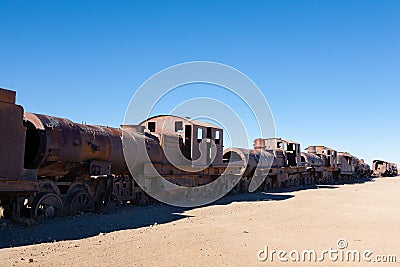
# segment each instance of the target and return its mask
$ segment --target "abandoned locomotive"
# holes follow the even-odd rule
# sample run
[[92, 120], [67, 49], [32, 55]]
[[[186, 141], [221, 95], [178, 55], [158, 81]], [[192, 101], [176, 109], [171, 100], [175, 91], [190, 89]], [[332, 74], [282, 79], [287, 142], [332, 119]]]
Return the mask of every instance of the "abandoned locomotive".
[[[267, 190], [319, 183], [333, 183], [347, 180], [370, 177], [371, 172], [369, 166], [362, 160], [346, 152], [340, 152], [324, 146], [309, 146], [305, 152], [301, 152], [300, 143], [278, 138], [255, 139], [253, 149], [237, 148], [230, 148], [223, 150], [223, 129], [212, 124], [170, 115], [156, 116], [145, 120], [138, 125], [123, 125], [119, 128], [81, 124], [62, 118], [24, 112], [22, 107], [15, 104], [15, 92], [0, 88], [0, 122], [1, 126], [0, 151], [0, 205], [4, 210], [4, 217], [18, 219], [23, 215], [38, 219], [110, 208], [126, 203], [145, 205], [152, 200], [135, 181], [134, 176], [153, 177], [155, 171], [174, 184], [190, 187], [204, 185], [216, 180], [222, 174], [238, 178], [233, 191], [248, 191], [252, 179], [261, 179], [260, 187], [249, 190]], [[130, 138], [132, 145], [129, 162], [124, 155], [124, 138]], [[397, 175], [397, 165], [387, 163], [386, 168]], [[147, 179], [150, 189], [152, 179]], [[374, 171], [380, 169], [374, 165]]]

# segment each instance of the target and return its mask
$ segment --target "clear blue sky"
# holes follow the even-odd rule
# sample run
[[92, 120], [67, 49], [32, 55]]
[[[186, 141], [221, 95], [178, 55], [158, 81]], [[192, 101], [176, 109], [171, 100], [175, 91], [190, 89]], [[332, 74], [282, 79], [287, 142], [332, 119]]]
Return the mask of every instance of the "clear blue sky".
[[244, 72], [258, 84], [268, 100], [274, 115], [278, 136], [299, 141], [303, 147], [313, 144], [322, 144], [352, 153], [369, 161], [377, 157], [400, 163], [399, 85], [400, 81], [400, 1], [341, 1], [337, 0], [315, 1], [198, 1], [191, 3], [184, 1], [0, 1], [0, 87], [16, 90], [18, 102], [28, 111], [67, 117], [75, 121], [118, 126], [122, 121], [126, 107], [134, 91], [151, 75], [166, 67], [187, 61], [206, 60], [228, 64]]

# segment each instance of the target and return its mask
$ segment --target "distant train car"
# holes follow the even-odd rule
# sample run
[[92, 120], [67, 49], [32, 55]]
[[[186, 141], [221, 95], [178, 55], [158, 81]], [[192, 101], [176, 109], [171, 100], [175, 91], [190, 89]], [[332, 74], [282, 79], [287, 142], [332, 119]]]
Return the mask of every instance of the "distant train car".
[[374, 160], [372, 164], [372, 167], [373, 175], [380, 177], [384, 177], [389, 175], [390, 174], [389, 169], [389, 163], [385, 161], [381, 160]]
[[374, 176], [381, 177], [397, 176], [398, 174], [397, 164], [388, 162], [383, 160], [374, 160], [372, 164], [372, 171]]
[[[306, 148], [307, 153], [303, 153], [304, 157], [304, 162], [307, 164], [313, 165], [309, 159], [311, 154], [315, 158], [319, 158], [321, 162], [321, 166], [315, 166], [317, 167], [315, 171], [316, 173], [316, 182], [323, 183], [330, 183], [338, 180], [339, 174], [339, 170], [337, 164], [337, 151], [333, 149], [329, 148], [325, 146], [310, 146]], [[303, 162], [303, 156], [302, 159]]]
[[391, 174], [394, 176], [398, 176], [398, 171], [397, 164], [394, 163], [390, 163]]

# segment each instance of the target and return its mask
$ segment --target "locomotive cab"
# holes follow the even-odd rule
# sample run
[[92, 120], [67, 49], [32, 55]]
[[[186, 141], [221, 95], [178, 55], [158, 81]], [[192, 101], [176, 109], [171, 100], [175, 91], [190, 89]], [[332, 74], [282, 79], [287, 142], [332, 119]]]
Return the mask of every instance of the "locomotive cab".
[[271, 151], [277, 150], [282, 151], [285, 158], [284, 166], [289, 167], [296, 167], [301, 165], [301, 157], [300, 144], [294, 141], [281, 139], [282, 138], [269, 138], [265, 139], [259, 139], [255, 140], [254, 149], [263, 149]]
[[208, 123], [187, 118], [171, 115], [158, 115], [150, 118], [139, 124], [144, 127], [145, 131], [158, 136], [165, 153], [169, 162], [180, 164], [190, 164], [193, 166], [219, 166], [223, 165], [223, 130], [215, 125]]
[[336, 168], [337, 166], [337, 151], [333, 149], [329, 148], [325, 146], [308, 146], [306, 149], [307, 152], [318, 156], [323, 160], [323, 163], [324, 167], [329, 167]]

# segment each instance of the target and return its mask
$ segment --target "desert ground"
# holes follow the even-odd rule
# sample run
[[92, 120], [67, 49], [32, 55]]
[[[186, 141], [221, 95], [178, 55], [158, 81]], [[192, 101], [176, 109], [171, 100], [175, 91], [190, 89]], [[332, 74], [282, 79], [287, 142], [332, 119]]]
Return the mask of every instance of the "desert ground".
[[[400, 266], [400, 177], [393, 178], [378, 178], [371, 182], [302, 188], [296, 190], [264, 193], [229, 195], [216, 203], [204, 207], [189, 209], [156, 204], [145, 207], [125, 207], [111, 214], [87, 214], [72, 218], [60, 218], [43, 222], [39, 226], [2, 225], [0, 232], [0, 266], [7, 266], [261, 266]], [[322, 251], [331, 249], [341, 251], [358, 250], [362, 256], [365, 250], [370, 250], [374, 254], [368, 254], [370, 262], [361, 261], [331, 260], [325, 253], [324, 261], [314, 262], [302, 261], [303, 250], [315, 250], [319, 259]], [[300, 262], [295, 262], [286, 254], [287, 263], [280, 261], [275, 254], [272, 260], [259, 261], [258, 255], [262, 257], [266, 254], [258, 252], [266, 247], [270, 250], [300, 251]], [[396, 256], [396, 263], [376, 263], [376, 256]], [[338, 239], [342, 240], [340, 245], [347, 244], [347, 248], [338, 248]], [[291, 258], [297, 259], [294, 251]]]

